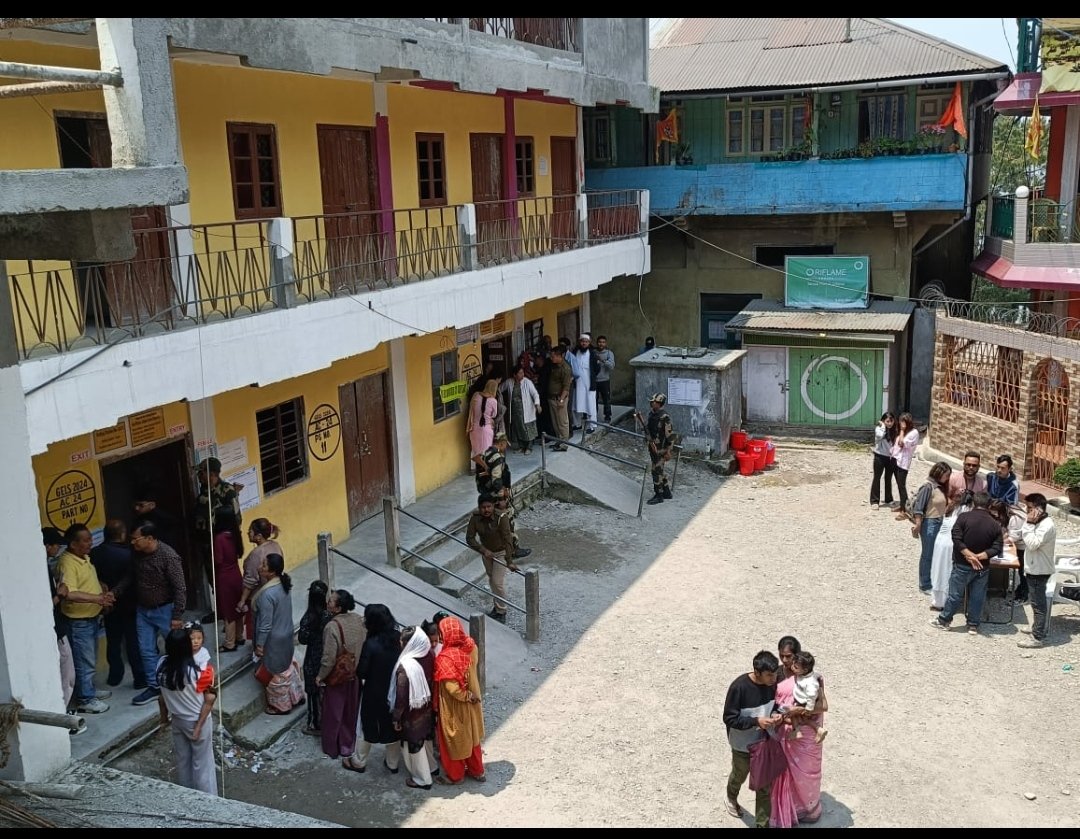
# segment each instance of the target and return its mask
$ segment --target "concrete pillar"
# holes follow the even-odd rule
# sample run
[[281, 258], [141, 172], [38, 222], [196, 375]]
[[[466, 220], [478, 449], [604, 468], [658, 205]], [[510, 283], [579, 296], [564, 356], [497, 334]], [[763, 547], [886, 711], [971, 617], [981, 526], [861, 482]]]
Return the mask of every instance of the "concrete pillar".
[[[6, 542], [0, 557], [0, 687], [0, 704], [17, 701], [28, 709], [64, 714], [59, 664], [44, 550], [41, 541], [38, 497], [32, 465], [25, 399], [19, 371], [7, 346], [0, 349], [0, 428], [0, 460], [4, 465], [4, 504], [0, 507]], [[70, 737], [64, 728], [20, 723], [6, 736], [11, 755], [0, 771], [0, 779], [41, 782], [70, 762]]]
[[166, 207], [167, 222], [170, 227], [179, 228], [170, 233], [173, 263], [173, 283], [175, 290], [175, 296], [180, 309], [179, 317], [198, 321], [200, 314], [198, 302], [200, 298], [199, 275], [195, 258], [195, 246], [193, 232], [190, 228], [191, 222], [190, 203]]
[[1014, 243], [1018, 245], [1028, 243], [1028, 207], [1030, 192], [1028, 186], [1018, 186], [1015, 191], [1014, 214]]
[[181, 163], [172, 75], [168, 51], [167, 18], [96, 18], [95, 22], [102, 69], [120, 71], [124, 82], [123, 87], [105, 87], [103, 91], [112, 142], [113, 167], [123, 168], [141, 166], [172, 166]]
[[461, 252], [461, 265], [463, 270], [468, 271], [476, 270], [480, 267], [477, 252], [477, 226], [475, 208], [475, 204], [469, 203], [460, 206], [457, 212]]
[[580, 192], [576, 197], [577, 227], [577, 240], [579, 245], [584, 245], [588, 240], [588, 203], [586, 194]]
[[1059, 200], [1062, 206], [1061, 212], [1058, 220], [1061, 226], [1059, 241], [1066, 242], [1070, 241], [1070, 235], [1076, 215], [1075, 201], [1078, 190], [1078, 178], [1080, 178], [1080, 105], [1067, 105], [1066, 109], [1065, 130], [1060, 177]]
[[405, 339], [400, 338], [390, 341], [390, 375], [392, 419], [395, 459], [395, 474], [397, 482], [397, 496], [400, 500], [400, 506], [405, 507], [416, 502], [416, 490], [411, 422], [411, 414], [408, 390], [408, 373], [406, 365]]
[[335, 581], [333, 555], [330, 550], [332, 543], [332, 535], [328, 532], [320, 532], [317, 537], [317, 558], [319, 573], [319, 579], [326, 583], [331, 592], [336, 588]]
[[532, 568], [525, 572], [525, 582], [526, 640], [533, 643], [540, 641], [540, 600], [539, 577], [538, 569]]
[[486, 684], [486, 632], [485, 615], [481, 613], [474, 613], [469, 616], [469, 634], [476, 643], [478, 653], [477, 672], [481, 696], [483, 694]]
[[385, 496], [383, 500], [383, 510], [385, 541], [388, 564], [395, 568], [401, 568], [401, 557], [399, 549], [400, 537], [400, 530], [399, 515], [397, 507], [397, 499], [393, 496]]

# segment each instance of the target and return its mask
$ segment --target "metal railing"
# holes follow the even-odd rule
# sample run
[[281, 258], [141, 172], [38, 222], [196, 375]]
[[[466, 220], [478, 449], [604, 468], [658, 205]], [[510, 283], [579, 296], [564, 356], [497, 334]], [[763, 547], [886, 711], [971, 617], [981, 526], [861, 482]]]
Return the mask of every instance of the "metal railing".
[[578, 238], [576, 201], [574, 195], [528, 197], [476, 203], [477, 234], [475, 247], [477, 264], [485, 267], [577, 248], [585, 244]]
[[1080, 319], [1038, 310], [1033, 308], [1036, 304], [1008, 304], [975, 302], [944, 298], [922, 304], [937, 310], [939, 316], [962, 319], [1057, 337], [1080, 339]]
[[571, 52], [581, 52], [579, 44], [580, 19], [568, 18], [429, 18], [436, 21], [453, 24], [459, 24], [466, 20], [470, 29], [505, 38]]
[[566, 439], [548, 436], [545, 432], [541, 432], [541, 470], [542, 490], [546, 495], [547, 485], [547, 444], [550, 440], [558, 445], [569, 446], [588, 453], [597, 455], [618, 462], [636, 469], [643, 469], [642, 485], [639, 497], [636, 517], [641, 518], [643, 511], [646, 483], [650, 475], [651, 464], [640, 464], [597, 449], [590, 449]]
[[586, 191], [588, 220], [587, 225], [589, 243], [600, 243], [634, 237], [641, 235], [641, 209], [640, 204], [641, 190]]
[[[621, 428], [606, 422], [597, 421], [595, 425], [626, 435], [633, 436], [639, 439], [647, 439], [645, 434]], [[676, 482], [678, 468], [683, 448], [680, 444], [673, 444], [672, 449], [676, 451], [676, 455], [670, 486], [671, 490], [674, 490]], [[583, 429], [582, 442], [584, 446], [585, 437]]]
[[509, 600], [501, 597], [489, 590], [476, 584], [406, 547], [399, 545], [398, 549], [408, 555], [454, 578], [468, 586], [486, 595], [525, 615], [526, 610]]
[[[394, 506], [396, 512], [403, 514], [414, 520], [462, 545], [471, 550], [476, 550], [472, 546], [458, 536], [440, 528], [406, 511], [399, 506]], [[519, 568], [511, 567], [508, 563], [495, 559], [494, 561], [502, 565], [512, 572], [524, 576], [524, 573]], [[402, 549], [399, 544], [397, 548]]]
[[991, 198], [991, 223], [989, 235], [997, 238], [1010, 239], [1014, 238], [1015, 195], [996, 195]]

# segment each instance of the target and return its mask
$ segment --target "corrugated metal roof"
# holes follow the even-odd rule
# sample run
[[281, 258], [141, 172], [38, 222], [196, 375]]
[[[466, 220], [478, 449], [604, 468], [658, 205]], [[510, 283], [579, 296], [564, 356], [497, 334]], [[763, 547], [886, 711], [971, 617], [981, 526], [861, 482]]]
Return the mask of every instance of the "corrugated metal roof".
[[851, 18], [851, 41], [844, 40], [848, 19], [756, 18], [677, 18], [652, 28], [653, 46], [650, 52], [650, 83], [666, 93], [706, 90], [734, 91], [804, 87], [997, 71], [1009, 71], [1001, 62], [977, 54], [943, 40], [883, 19]]
[[914, 303], [906, 301], [873, 301], [867, 309], [851, 309], [835, 310], [786, 308], [780, 301], [766, 300], [754, 300], [726, 323], [727, 329], [816, 332], [900, 332], [904, 330], [915, 307]]

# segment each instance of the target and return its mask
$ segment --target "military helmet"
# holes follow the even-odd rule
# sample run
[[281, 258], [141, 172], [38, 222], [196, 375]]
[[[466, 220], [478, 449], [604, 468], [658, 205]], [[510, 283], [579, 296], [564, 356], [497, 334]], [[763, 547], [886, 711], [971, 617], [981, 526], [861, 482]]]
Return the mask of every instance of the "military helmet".
[[667, 398], [664, 393], [654, 393], [649, 399], [650, 403], [658, 403], [662, 405], [666, 405]]

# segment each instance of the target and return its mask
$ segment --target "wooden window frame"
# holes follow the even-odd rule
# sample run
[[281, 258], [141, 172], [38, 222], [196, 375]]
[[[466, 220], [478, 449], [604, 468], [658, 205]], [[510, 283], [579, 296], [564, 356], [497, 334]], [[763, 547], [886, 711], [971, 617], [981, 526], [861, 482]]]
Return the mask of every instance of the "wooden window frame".
[[[780, 153], [796, 144], [794, 140], [796, 120], [795, 113], [798, 108], [807, 108], [805, 95], [784, 97], [729, 97], [724, 122], [724, 153], [726, 157], [736, 158], [743, 157], [769, 157]], [[741, 151], [731, 150], [731, 116], [737, 113], [741, 115], [742, 128]], [[750, 148], [753, 141], [751, 133], [752, 116], [756, 112], [760, 112], [762, 120], [762, 149]], [[771, 115], [778, 110], [783, 110], [783, 125], [782, 134], [776, 147], [772, 148], [774, 138], [771, 123]], [[730, 103], [736, 103], [733, 107]]]
[[[443, 385], [456, 381], [458, 377], [459, 363], [458, 353], [456, 349], [444, 351], [431, 356], [432, 373], [437, 359], [441, 365], [441, 380], [437, 382], [432, 374], [433, 413], [433, 420], [436, 425], [462, 413], [462, 400], [458, 399], [448, 403], [442, 404], [439, 388]], [[452, 362], [448, 377], [447, 364], [448, 356]]]
[[[903, 140], [907, 137], [909, 120], [908, 107], [908, 95], [905, 89], [899, 88], [892, 90], [881, 90], [859, 96], [857, 100], [856, 127], [858, 143], [873, 142], [885, 138]], [[883, 101], [895, 99], [897, 106], [897, 117], [894, 133], [882, 134], [877, 134], [869, 113], [870, 101]], [[863, 137], [862, 128], [864, 108], [867, 112], [867, 134]]]
[[[259, 466], [264, 497], [282, 491], [306, 480], [310, 475], [307, 451], [304, 417], [304, 401], [302, 395], [258, 411], [255, 416], [259, 450]], [[286, 440], [283, 430], [283, 415], [287, 409], [291, 412], [295, 430], [292, 439]], [[261, 427], [266, 421], [272, 421], [273, 427], [270, 434], [266, 434]], [[276, 457], [278, 465], [268, 468], [267, 458]], [[298, 462], [299, 470], [287, 466], [291, 462]]]
[[[226, 137], [231, 179], [231, 186], [236, 220], [258, 219], [280, 217], [284, 215], [284, 205], [275, 125], [263, 123], [226, 122]], [[250, 183], [254, 207], [241, 207], [239, 201], [236, 163], [238, 158], [234, 151], [233, 137], [239, 134], [247, 134], [249, 139], [252, 180]], [[262, 205], [261, 195], [263, 184], [258, 167], [257, 140], [260, 135], [268, 136], [271, 144], [271, 155], [275, 192], [278, 204], [271, 206]]]
[[533, 137], [527, 136], [520, 136], [515, 138], [515, 172], [517, 188], [518, 197], [534, 197], [536, 192], [535, 142]]
[[[745, 107], [740, 106], [734, 108], [728, 107], [725, 116], [725, 155], [731, 157], [742, 157], [746, 155], [748, 143], [747, 132], [747, 116]], [[740, 117], [740, 123], [739, 150], [731, 150], [731, 117], [736, 114]]]
[[[606, 164], [611, 163], [614, 158], [614, 147], [612, 135], [612, 123], [610, 114], [603, 112], [589, 114], [584, 121], [585, 156], [588, 160]], [[597, 125], [601, 123], [605, 125], [603, 135], [605, 142], [603, 148], [599, 147], [600, 134], [597, 129]]]
[[531, 352], [535, 349], [537, 342], [543, 338], [544, 332], [544, 322], [543, 317], [524, 322], [523, 335], [524, 350]]
[[[419, 206], [424, 207], [447, 206], [447, 180], [445, 134], [439, 133], [419, 133], [415, 134], [418, 178], [418, 194]], [[428, 143], [428, 156], [421, 156], [420, 143]], [[439, 177], [435, 177], [434, 168], [437, 161], [441, 172]], [[427, 184], [429, 197], [423, 198], [424, 185]], [[441, 186], [441, 197], [436, 196], [436, 184]], [[438, 156], [433, 153], [437, 143]]]

